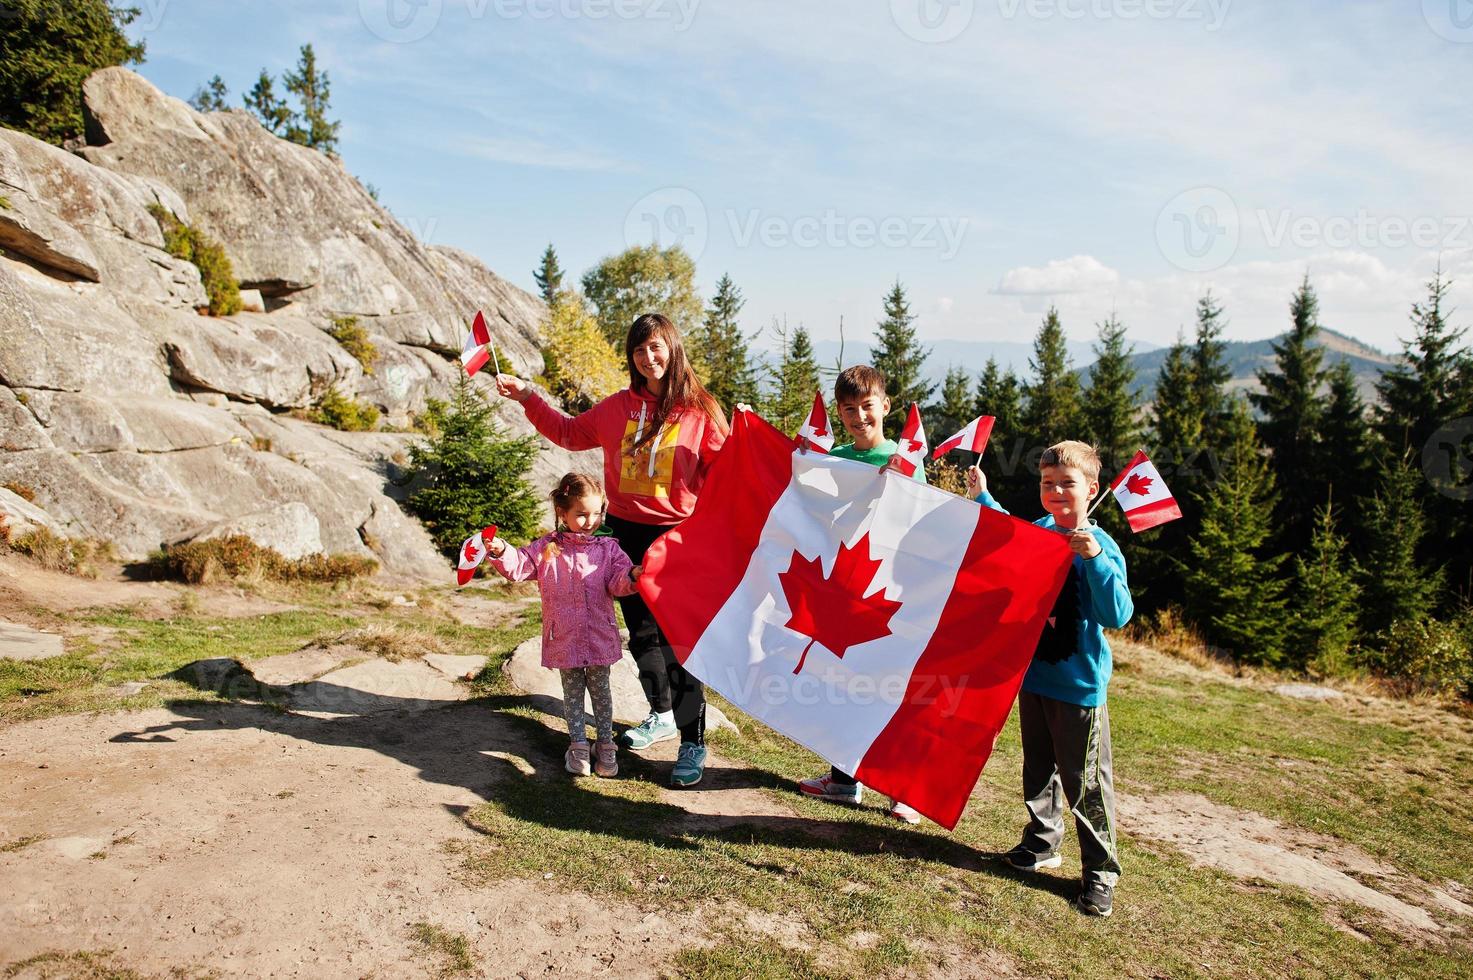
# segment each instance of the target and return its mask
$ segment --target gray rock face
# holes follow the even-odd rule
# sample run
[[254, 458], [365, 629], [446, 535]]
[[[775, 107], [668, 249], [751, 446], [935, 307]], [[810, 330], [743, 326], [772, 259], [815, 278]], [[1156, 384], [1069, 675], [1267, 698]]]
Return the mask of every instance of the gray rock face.
[[275, 551], [288, 559], [293, 560], [324, 552], [320, 525], [315, 515], [304, 503], [293, 501], [268, 510], [219, 522], [189, 537], [190, 541], [207, 541], [236, 535], [248, 537], [258, 545]]
[[[374, 555], [389, 572], [416, 577], [449, 577], [451, 565], [395, 500], [403, 494], [395, 485], [413, 435], [395, 432], [343, 433], [288, 415], [312, 406], [329, 386], [379, 407], [389, 424], [402, 427], [433, 398], [448, 399], [459, 372], [458, 355], [469, 317], [483, 309], [504, 365], [527, 377], [542, 369], [536, 338], [546, 307], [462, 251], [421, 243], [332, 158], [271, 136], [245, 112], [199, 113], [122, 68], [93, 74], [84, 88], [90, 145], [73, 154], [0, 128], [0, 483], [16, 480], [37, 490], [31, 520], [71, 535], [106, 537], [128, 560], [256, 513], [291, 513], [308, 543], [307, 518], [316, 522], [322, 550]], [[218, 319], [200, 314], [208, 299], [195, 266], [169, 256], [151, 207], [161, 206], [221, 242], [256, 310]], [[370, 371], [327, 333], [343, 316], [356, 316], [379, 353]], [[530, 477], [539, 488], [578, 466], [598, 465], [546, 446]], [[516, 434], [531, 431], [516, 406], [501, 402], [497, 411]]]

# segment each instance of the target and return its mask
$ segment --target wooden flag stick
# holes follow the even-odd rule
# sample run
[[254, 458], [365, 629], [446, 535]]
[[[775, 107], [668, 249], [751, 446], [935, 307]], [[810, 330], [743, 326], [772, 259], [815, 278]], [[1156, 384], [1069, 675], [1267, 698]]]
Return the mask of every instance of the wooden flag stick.
[[1100, 496], [1090, 507], [1086, 515], [1086, 521], [1090, 518], [1103, 501], [1110, 495], [1111, 490], [1107, 485], [1103, 490]]
[[494, 346], [494, 342], [488, 341], [488, 347], [490, 350], [492, 355], [496, 373], [498, 375], [502, 374], [499, 364], [499, 360], [497, 357]]

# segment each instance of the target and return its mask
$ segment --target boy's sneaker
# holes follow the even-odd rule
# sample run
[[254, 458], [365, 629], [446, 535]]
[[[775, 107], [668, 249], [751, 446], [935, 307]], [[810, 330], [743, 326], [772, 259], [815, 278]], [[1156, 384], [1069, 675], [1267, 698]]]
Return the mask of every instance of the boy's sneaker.
[[567, 771], [576, 775], [581, 775], [585, 776], [590, 774], [590, 749], [587, 741], [577, 741], [571, 743], [565, 755], [565, 767]]
[[1056, 852], [1049, 854], [1039, 854], [1028, 849], [1021, 844], [1000, 856], [1001, 860], [1014, 869], [1030, 872], [1058, 868], [1062, 863], [1062, 856]]
[[636, 750], [645, 749], [656, 743], [676, 738], [679, 734], [677, 726], [672, 722], [662, 722], [658, 714], [652, 712], [640, 725], [625, 731], [617, 740], [625, 747]]
[[599, 741], [595, 746], [594, 773], [601, 777], [610, 778], [617, 776], [619, 771], [616, 756], [616, 748], [612, 741]]
[[910, 825], [919, 825], [921, 821], [921, 815], [913, 808], [897, 800], [893, 800], [888, 816], [903, 823]]
[[863, 790], [861, 783], [843, 784], [833, 780], [830, 773], [819, 777], [800, 781], [799, 788], [804, 795], [828, 801], [858, 805], [862, 800]]
[[1081, 913], [1091, 916], [1104, 917], [1110, 916], [1112, 911], [1112, 901], [1113, 887], [1097, 881], [1086, 881], [1076, 901], [1076, 906]]
[[689, 787], [695, 785], [701, 781], [707, 756], [707, 747], [691, 742], [682, 742], [679, 748], [677, 758], [670, 776], [671, 785], [677, 787]]

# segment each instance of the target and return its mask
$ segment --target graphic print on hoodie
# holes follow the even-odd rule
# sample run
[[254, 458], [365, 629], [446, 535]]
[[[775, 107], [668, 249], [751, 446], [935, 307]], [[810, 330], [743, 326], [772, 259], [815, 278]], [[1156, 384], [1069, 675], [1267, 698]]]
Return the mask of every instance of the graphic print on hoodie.
[[1080, 586], [1077, 562], [1071, 562], [1066, 581], [1058, 596], [1051, 614], [1043, 629], [1035, 655], [1035, 659], [1051, 665], [1062, 663], [1077, 653], [1079, 649], [1080, 617]]

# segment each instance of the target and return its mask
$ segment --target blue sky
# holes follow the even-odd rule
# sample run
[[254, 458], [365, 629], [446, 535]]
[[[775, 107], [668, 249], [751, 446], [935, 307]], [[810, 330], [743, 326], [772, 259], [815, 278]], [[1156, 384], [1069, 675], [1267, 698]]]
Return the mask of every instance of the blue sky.
[[531, 271], [549, 240], [574, 274], [635, 241], [680, 242], [697, 256], [703, 292], [725, 271], [744, 292], [750, 329], [783, 315], [823, 338], [868, 336], [892, 281], [906, 284], [923, 337], [1026, 341], [1050, 303], [1059, 306], [1070, 338], [1085, 339], [1113, 308], [1141, 340], [1168, 344], [1209, 285], [1226, 303], [1232, 339], [1268, 337], [1286, 326], [1289, 295], [1307, 270], [1320, 291], [1324, 324], [1391, 350], [1439, 257], [1465, 312], [1473, 286], [1473, 136], [1467, 94], [1473, 60], [1473, 4], [1466, 0], [1283, 3], [1276, 0], [332, 0], [132, 0], [143, 12], [130, 31], [149, 46], [142, 74], [179, 98], [218, 72], [236, 103], [263, 66], [279, 77], [309, 40], [330, 77], [345, 166], [379, 189], [382, 201], [422, 239], [469, 249], [505, 277], [532, 289]]

